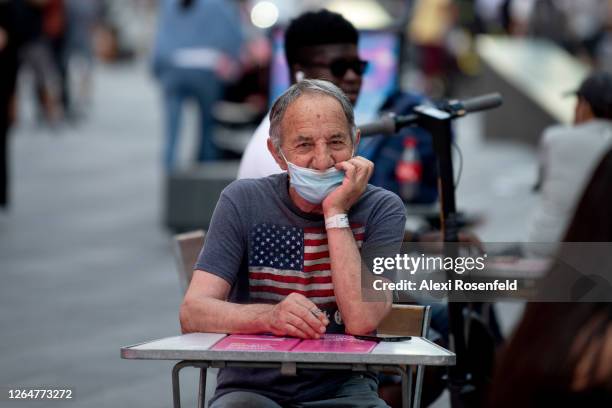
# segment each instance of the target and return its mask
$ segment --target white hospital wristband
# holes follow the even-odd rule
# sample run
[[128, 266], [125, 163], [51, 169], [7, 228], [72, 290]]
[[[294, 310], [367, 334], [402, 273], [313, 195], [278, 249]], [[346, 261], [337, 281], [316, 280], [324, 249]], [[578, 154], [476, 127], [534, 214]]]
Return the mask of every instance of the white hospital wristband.
[[326, 229], [337, 228], [349, 228], [350, 226], [347, 214], [337, 214], [325, 219], [325, 225]]

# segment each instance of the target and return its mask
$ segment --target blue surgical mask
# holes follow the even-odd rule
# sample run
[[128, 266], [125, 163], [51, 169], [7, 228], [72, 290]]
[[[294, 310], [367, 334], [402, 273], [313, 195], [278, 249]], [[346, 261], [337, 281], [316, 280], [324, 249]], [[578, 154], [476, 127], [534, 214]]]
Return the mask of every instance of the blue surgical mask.
[[326, 170], [317, 170], [301, 167], [289, 162], [281, 151], [281, 155], [285, 160], [287, 164], [290, 177], [290, 184], [301, 197], [313, 204], [319, 204], [336, 188], [341, 184], [344, 178], [344, 172], [333, 167]]

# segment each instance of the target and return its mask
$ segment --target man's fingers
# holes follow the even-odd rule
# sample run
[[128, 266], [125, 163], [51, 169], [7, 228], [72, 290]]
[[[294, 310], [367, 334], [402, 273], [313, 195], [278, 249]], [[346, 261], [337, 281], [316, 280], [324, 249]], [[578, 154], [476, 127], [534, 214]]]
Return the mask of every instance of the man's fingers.
[[303, 321], [311, 327], [315, 332], [319, 333], [323, 333], [325, 328], [321, 320], [312, 313], [311, 309], [307, 309], [301, 306], [296, 305], [296, 309], [290, 311], [292, 313]]
[[292, 301], [296, 305], [296, 309], [289, 309], [289, 311], [307, 321], [309, 325], [318, 331], [321, 323], [325, 326], [329, 323], [324, 313], [318, 309], [318, 307], [309, 299], [302, 295], [297, 293], [293, 293], [286, 298]]
[[293, 337], [304, 338], [304, 339], [313, 338], [313, 336], [309, 335], [305, 332], [299, 328], [295, 326], [288, 323], [285, 323], [285, 330], [284, 330], [286, 334]]
[[315, 309], [310, 309], [310, 312], [322, 322], [325, 326], [329, 324], [329, 321], [326, 315], [326, 313], [321, 310], [317, 308]]
[[353, 158], [348, 161], [352, 163], [361, 169], [365, 169], [371, 167], [373, 167], [373, 162], [365, 158], [360, 156], [357, 156]]
[[313, 316], [321, 321], [325, 326], [329, 324], [329, 321], [325, 313], [320, 309], [313, 303], [307, 299], [306, 298], [307, 302], [301, 303], [299, 304], [303, 306], [304, 306]]
[[366, 159], [362, 159], [366, 162], [364, 164], [366, 168], [367, 178], [369, 180], [374, 170], [374, 163]]
[[371, 161], [361, 156], [357, 156], [351, 159], [350, 160], [350, 161], [357, 164], [362, 167], [368, 167], [373, 164]]
[[368, 181], [372, 173], [374, 167], [372, 162], [360, 156], [358, 156], [350, 160], [356, 166], [356, 172], [360, 177], [361, 175], [360, 179], [366, 178]]
[[373, 163], [363, 157], [357, 156], [347, 161], [341, 162], [336, 165], [336, 168], [346, 171], [345, 172], [346, 177], [353, 183], [358, 184], [367, 183], [373, 171]]
[[349, 179], [350, 180], [354, 180], [356, 173], [355, 164], [354, 164], [349, 161], [344, 161], [336, 164], [336, 168], [339, 168], [340, 170], [344, 170], [345, 174], [345, 177]]
[[[319, 315], [320, 312], [320, 314], [324, 315], [324, 314], [311, 300], [304, 296], [300, 294], [296, 293], [293, 293], [289, 296], [292, 296], [294, 301], [311, 312], [311, 314], [314, 310], [316, 312], [313, 314]], [[319, 313], [316, 313], [317, 310]]]
[[[316, 329], [310, 325], [301, 318], [293, 314], [289, 314], [286, 320], [287, 324], [295, 327], [308, 336], [308, 338], [316, 338], [320, 337], [321, 332], [318, 328]], [[320, 323], [318, 325], [320, 328]]]

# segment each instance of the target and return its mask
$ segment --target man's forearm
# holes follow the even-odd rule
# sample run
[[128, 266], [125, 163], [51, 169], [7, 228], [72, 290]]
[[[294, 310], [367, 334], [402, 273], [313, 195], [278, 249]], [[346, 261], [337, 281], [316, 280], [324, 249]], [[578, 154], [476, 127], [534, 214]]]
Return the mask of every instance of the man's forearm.
[[265, 314], [273, 308], [273, 305], [259, 304], [242, 305], [208, 297], [201, 297], [203, 298], [191, 299], [186, 298], [180, 309], [180, 320], [182, 333], [199, 332], [238, 333], [250, 334], [265, 332], [269, 330], [267, 322], [264, 318]]
[[383, 294], [386, 300], [367, 302], [362, 301], [361, 278], [361, 256], [350, 228], [334, 228], [327, 231], [329, 252], [331, 261], [332, 278], [336, 300], [342, 316], [347, 332], [354, 334], [365, 334], [375, 330], [379, 323], [389, 311], [391, 302], [391, 295]]

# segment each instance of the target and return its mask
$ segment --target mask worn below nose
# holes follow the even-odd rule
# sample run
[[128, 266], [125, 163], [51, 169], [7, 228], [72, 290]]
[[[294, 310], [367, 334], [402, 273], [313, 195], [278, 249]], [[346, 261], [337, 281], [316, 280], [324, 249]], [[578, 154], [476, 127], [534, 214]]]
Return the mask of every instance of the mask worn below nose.
[[342, 183], [344, 176], [344, 172], [333, 167], [326, 170], [317, 170], [301, 167], [289, 162], [281, 151], [281, 155], [285, 160], [287, 164], [290, 177], [290, 184], [301, 197], [313, 204], [320, 204], [325, 198], [329, 194]]

